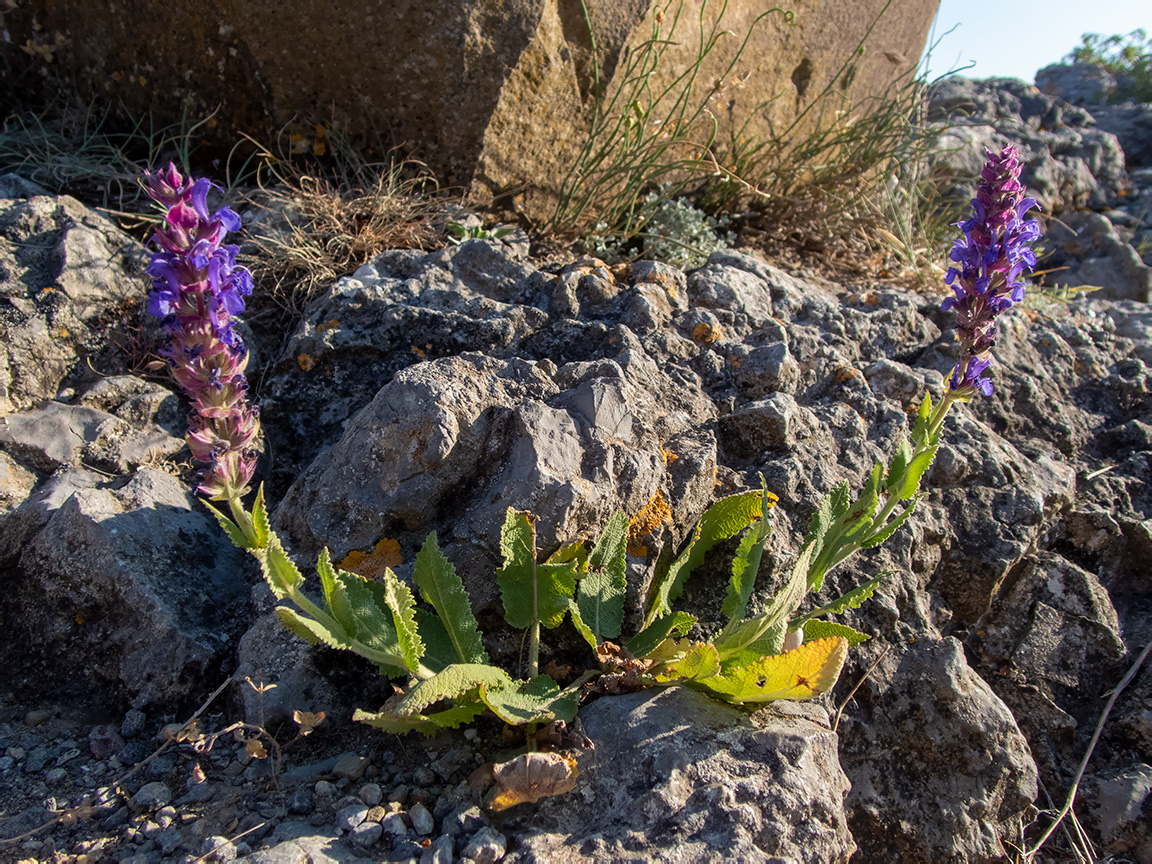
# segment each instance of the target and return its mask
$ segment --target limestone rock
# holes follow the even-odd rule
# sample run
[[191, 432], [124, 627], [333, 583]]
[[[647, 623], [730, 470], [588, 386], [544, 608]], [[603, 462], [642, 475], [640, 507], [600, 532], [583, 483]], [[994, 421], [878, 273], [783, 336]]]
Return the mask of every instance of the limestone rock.
[[751, 715], [685, 688], [678, 687], [600, 699], [580, 712], [585, 731], [597, 747], [580, 757], [581, 783], [570, 795], [541, 801], [531, 813], [514, 814], [503, 830], [513, 827], [520, 836], [519, 848], [507, 860], [519, 862], [620, 862], [636, 860], [636, 854], [682, 862], [763, 861], [846, 862], [856, 847], [847, 829], [843, 802], [848, 786], [836, 758], [836, 735], [829, 730], [827, 713], [820, 707], [803, 703], [782, 703]]

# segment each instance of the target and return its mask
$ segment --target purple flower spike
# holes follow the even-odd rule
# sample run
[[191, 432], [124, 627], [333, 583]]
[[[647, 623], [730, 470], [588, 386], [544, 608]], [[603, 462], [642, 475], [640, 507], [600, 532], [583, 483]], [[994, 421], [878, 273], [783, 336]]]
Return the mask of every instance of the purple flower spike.
[[240, 227], [239, 217], [226, 207], [209, 214], [206, 196], [213, 185], [206, 179], [183, 178], [171, 163], [167, 170], [146, 174], [143, 183], [150, 196], [167, 209], [163, 225], [151, 239], [158, 248], [147, 271], [154, 279], [146, 309], [162, 319], [171, 341], [160, 353], [171, 363], [174, 378], [193, 404], [186, 438], [194, 458], [208, 464], [197, 489], [214, 500], [238, 500], [246, 494], [256, 466], [255, 445], [260, 429], [258, 410], [247, 402], [248, 383], [244, 374], [248, 358], [247, 351], [234, 332], [234, 316], [242, 312], [252, 289], [251, 273], [235, 264], [238, 246], [221, 244], [227, 233]]
[[1008, 146], [998, 154], [989, 152], [973, 207], [973, 217], [958, 224], [964, 235], [955, 242], [949, 258], [957, 265], [948, 269], [944, 280], [956, 295], [944, 300], [940, 308], [956, 312], [962, 358], [948, 378], [948, 389], [960, 398], [971, 399], [978, 392], [989, 397], [993, 391], [991, 380], [981, 374], [991, 366], [991, 351], [997, 335], [996, 317], [1024, 298], [1026, 284], [1022, 277], [1035, 266], [1036, 257], [1029, 245], [1040, 236], [1039, 223], [1023, 220], [1024, 214], [1038, 206], [1036, 200], [1024, 196], [1025, 189], [1020, 182], [1021, 166], [1016, 148]]

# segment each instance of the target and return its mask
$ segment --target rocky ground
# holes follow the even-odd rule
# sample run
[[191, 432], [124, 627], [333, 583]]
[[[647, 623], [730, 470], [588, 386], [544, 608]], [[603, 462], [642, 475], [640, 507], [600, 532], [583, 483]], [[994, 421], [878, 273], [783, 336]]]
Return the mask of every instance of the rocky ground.
[[[0, 634], [6, 659], [0, 708], [0, 850], [3, 860], [172, 862], [215, 861], [762, 861], [981, 862], [1013, 857], [1063, 797], [1099, 719], [1103, 701], [1152, 636], [1152, 410], [1150, 406], [1152, 167], [1139, 143], [1151, 106], [1082, 105], [1017, 82], [951, 80], [935, 92], [932, 118], [952, 122], [937, 158], [961, 186], [989, 147], [1014, 142], [1026, 156], [1026, 180], [1046, 212], [1046, 285], [1100, 285], [1102, 290], [1018, 306], [1003, 323], [993, 397], [953, 411], [918, 515], [885, 545], [828, 578], [827, 596], [890, 570], [875, 599], [843, 620], [874, 637], [855, 651], [829, 698], [744, 712], [680, 688], [599, 699], [582, 706], [581, 784], [572, 793], [497, 815], [483, 808], [488, 765], [520, 746], [494, 719], [429, 740], [396, 737], [348, 721], [354, 707], [377, 708], [391, 692], [370, 666], [297, 641], [274, 618], [271, 595], [190, 494], [181, 402], [167, 378], [148, 369], [148, 333], [138, 322], [145, 252], [134, 240], [77, 201], [0, 177], [0, 324], [6, 332], [0, 379]], [[395, 541], [401, 577], [432, 529], [468, 587], [494, 658], [514, 668], [520, 647], [495, 610], [498, 523], [509, 503], [538, 514], [542, 548], [583, 536], [619, 507], [634, 514], [659, 491], [674, 514], [628, 562], [633, 607], [663, 548], [676, 546], [716, 494], [766, 484], [781, 500], [758, 595], [763, 600], [798, 552], [803, 527], [822, 494], [842, 479], [856, 485], [907, 428], [907, 409], [954, 364], [954, 331], [936, 296], [870, 279], [844, 285], [726, 250], [687, 273], [660, 263], [538, 262], [524, 237], [383, 254], [315, 300], [286, 341], [253, 332], [274, 524], [303, 567], [325, 545], [337, 560]], [[1117, 701], [1083, 782], [1075, 814], [1099, 851], [1117, 861], [1152, 862], [1152, 667], [1146, 666]], [[726, 577], [720, 564], [695, 576], [680, 604], [714, 627]], [[196, 727], [206, 737], [246, 721], [242, 736], [165, 741], [226, 678], [234, 682], [204, 706]], [[573, 633], [549, 633], [541, 662], [586, 664]], [[294, 711], [327, 713], [313, 734], [298, 739]], [[1057, 834], [1036, 860], [1072, 860], [1068, 839]], [[284, 746], [278, 771], [275, 745], [248, 742], [262, 726]]]

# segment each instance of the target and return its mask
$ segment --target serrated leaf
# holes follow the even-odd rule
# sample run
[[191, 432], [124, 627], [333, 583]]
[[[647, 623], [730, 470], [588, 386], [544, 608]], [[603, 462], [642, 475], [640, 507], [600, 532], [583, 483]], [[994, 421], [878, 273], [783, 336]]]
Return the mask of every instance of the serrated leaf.
[[[348, 629], [350, 636], [357, 641], [377, 651], [392, 655], [395, 659], [394, 666], [401, 667], [405, 662], [399, 638], [394, 626], [385, 588], [382, 584], [366, 580], [357, 574], [336, 569], [334, 592], [333, 612], [338, 621]], [[347, 617], [348, 625], [342, 618]], [[340, 614], [335, 614], [339, 608]]]
[[276, 606], [275, 610], [278, 618], [283, 625], [297, 636], [306, 640], [311, 644], [323, 643], [333, 648], [348, 648], [348, 642], [338, 634], [333, 633], [328, 627], [285, 606]]
[[421, 681], [399, 702], [396, 713], [401, 716], [422, 713], [428, 706], [445, 699], [456, 700], [483, 685], [494, 689], [513, 686], [513, 680], [503, 669], [485, 664], [455, 664], [447, 667], [432, 677]]
[[882, 580], [888, 573], [886, 572], [853, 589], [826, 605], [809, 611], [793, 622], [792, 626], [793, 630], [803, 625], [809, 620], [828, 614], [839, 614], [849, 608], [858, 608], [871, 597]]
[[652, 674], [658, 683], [669, 683], [674, 681], [706, 678], [720, 673], [720, 663], [719, 656], [714, 646], [706, 643], [695, 643], [679, 658], [654, 670]]
[[409, 671], [414, 671], [418, 668], [425, 649], [418, 632], [417, 624], [414, 613], [415, 607], [415, 600], [409, 587], [401, 582], [389, 567], [385, 570], [382, 584], [385, 603], [391, 612], [401, 654]]
[[265, 504], [264, 489], [265, 484], [261, 483], [256, 494], [251, 515], [257, 545], [260, 549], [265, 547], [272, 532]]
[[823, 638], [836, 637], [847, 638], [849, 646], [853, 647], [871, 638], [870, 636], [841, 623], [819, 620], [809, 620], [803, 624], [804, 641], [808, 642]]
[[425, 652], [422, 663], [434, 672], [439, 672], [448, 666], [460, 662], [448, 632], [440, 618], [432, 612], [422, 608], [416, 608], [415, 615], [420, 636], [425, 645]]
[[903, 500], [911, 498], [918, 492], [921, 480], [925, 472], [931, 466], [939, 446], [938, 440], [930, 446], [915, 455], [909, 465], [904, 484], [899, 493], [899, 499]]
[[731, 629], [727, 628], [714, 642], [722, 660], [746, 649], [760, 638], [763, 633], [782, 622], [786, 622], [799, 605], [808, 589], [808, 577], [814, 546], [809, 544], [801, 553], [793, 567], [789, 580], [773, 598], [762, 614], [739, 624]]
[[627, 644], [628, 651], [636, 657], [642, 659], [673, 633], [683, 636], [695, 624], [697, 619], [693, 616], [684, 612], [676, 612], [661, 617], [645, 628], [630, 639]]
[[218, 508], [206, 500], [201, 499], [202, 503], [210, 512], [233, 544], [241, 549], [251, 550], [252, 546], [237, 525]]
[[401, 717], [392, 712], [386, 711], [374, 713], [356, 709], [352, 719], [396, 735], [401, 735], [413, 732], [419, 732], [429, 738], [437, 733], [443, 728], [427, 717], [419, 714]]
[[766, 657], [746, 666], [726, 670], [719, 675], [697, 680], [692, 684], [728, 701], [739, 703], [776, 701], [781, 699], [804, 700], [813, 698], [829, 690], [835, 683], [847, 656], [848, 640], [843, 638], [828, 638], [805, 643], [793, 651]]
[[568, 603], [575, 589], [575, 567], [573, 563], [559, 564], [537, 564], [535, 558], [535, 530], [533, 518], [530, 514], [508, 509], [501, 537], [501, 550], [504, 557], [504, 567], [496, 574], [505, 610], [505, 618], [511, 627], [526, 628], [538, 620], [544, 627], [553, 628], [560, 624], [568, 610]]
[[579, 605], [573, 600], [569, 600], [569, 611], [571, 622], [577, 631], [594, 651], [599, 643], [595, 634], [583, 619], [581, 613]]
[[912, 434], [912, 441], [915, 447], [918, 448], [927, 442], [928, 432], [928, 425], [932, 410], [932, 406], [930, 394], [926, 394], [919, 407], [917, 413], [917, 419], [914, 426]]
[[470, 722], [485, 712], [486, 708], [483, 702], [468, 702], [423, 716], [440, 728], [457, 728]]
[[881, 544], [891, 536], [908, 520], [923, 494], [922, 492], [912, 499], [911, 503], [898, 515], [890, 520], [887, 525], [883, 527], [875, 533], [861, 542], [862, 548], [872, 548]]
[[781, 620], [764, 631], [762, 635], [737, 652], [725, 657], [722, 661], [722, 668], [727, 669], [745, 666], [757, 661], [762, 657], [782, 653], [785, 637], [788, 629], [789, 621]]
[[273, 532], [268, 539], [268, 543], [260, 557], [264, 577], [277, 599], [283, 599], [289, 596], [303, 584], [303, 577], [296, 566], [287, 555], [277, 535]]
[[750, 529], [740, 542], [732, 563], [732, 575], [730, 579], [728, 589], [721, 611], [724, 616], [728, 617], [730, 625], [744, 615], [752, 592], [762, 557], [765, 541], [771, 529], [768, 513], [769, 508], [775, 505], [777, 498], [764, 487], [762, 491], [762, 519]]
[[[317, 566], [317, 572], [321, 581], [323, 596], [327, 606], [331, 612], [336, 583], [335, 571], [331, 563], [330, 554], [327, 547], [323, 547], [318, 557]], [[339, 621], [339, 616], [335, 616]]]
[[503, 687], [489, 687], [482, 684], [479, 689], [480, 697], [492, 712], [503, 721], [512, 725], [558, 720], [570, 722], [575, 718], [579, 701], [579, 694], [577, 690], [562, 692], [557, 684], [547, 675], [540, 675], [522, 685], [516, 683]]
[[686, 546], [663, 574], [657, 574], [649, 590], [649, 603], [645, 618], [645, 626], [671, 611], [671, 602], [680, 596], [685, 582], [693, 570], [703, 563], [707, 554], [716, 544], [734, 536], [759, 518], [762, 512], [762, 490], [754, 490], [722, 498], [713, 504], [702, 516]]
[[413, 574], [413, 580], [419, 589], [423, 598], [435, 609], [457, 655], [452, 662], [471, 663], [487, 663], [489, 658], [483, 646], [478, 624], [473, 614], [467, 592], [454, 567], [442, 553], [437, 544], [436, 535], [434, 531], [429, 535], [416, 558]]
[[545, 560], [545, 564], [560, 564], [575, 563], [577, 567], [577, 572], [582, 572], [586, 569], [588, 556], [582, 541], [577, 540], [563, 545]]
[[902, 436], [898, 444], [888, 469], [886, 484], [886, 491], [891, 494], [903, 486], [907, 473], [908, 466], [913, 454], [913, 450], [908, 440]]
[[583, 621], [594, 636], [596, 643], [619, 636], [622, 628], [624, 600], [626, 591], [626, 549], [629, 521], [624, 511], [616, 511], [607, 522], [586, 563], [586, 572], [579, 582], [576, 601]]

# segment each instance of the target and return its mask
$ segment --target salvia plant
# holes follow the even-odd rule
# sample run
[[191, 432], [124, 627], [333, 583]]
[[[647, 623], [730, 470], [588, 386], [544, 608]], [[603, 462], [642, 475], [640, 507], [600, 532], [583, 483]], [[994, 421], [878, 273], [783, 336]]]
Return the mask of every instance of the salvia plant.
[[[970, 217], [953, 249], [947, 279], [955, 294], [942, 304], [957, 315], [961, 354], [938, 404], [924, 397], [911, 430], [886, 465], [877, 463], [857, 496], [843, 482], [827, 494], [811, 518], [801, 552], [781, 590], [756, 615], [747, 615], [777, 499], [765, 487], [725, 497], [708, 508], [678, 554], [657, 569], [644, 604], [641, 629], [623, 644], [629, 518], [622, 510], [612, 515], [591, 547], [575, 541], [544, 557], [537, 548], [535, 519], [509, 507], [499, 539], [503, 563], [496, 576], [508, 625], [527, 631], [527, 677], [520, 678], [490, 662], [463, 583], [431, 534], [416, 557], [410, 587], [389, 569], [377, 580], [335, 567], [326, 548], [318, 559], [319, 602], [304, 593], [304, 578], [270, 525], [261, 488], [250, 511], [241, 502], [252, 474], [252, 441], [258, 430], [255, 412], [244, 399], [243, 348], [231, 330], [231, 316], [240, 310], [250, 282], [234, 263], [234, 247], [220, 245], [224, 234], [239, 224], [231, 210], [206, 213], [207, 181], [184, 181], [173, 169], [148, 177], [144, 186], [168, 211], [151, 271], [156, 280], [148, 308], [164, 318], [173, 338], [165, 354], [194, 406], [190, 436], [194, 454], [209, 464], [200, 491], [229, 505], [231, 517], [211, 508], [231, 540], [258, 558], [265, 580], [280, 601], [276, 612], [284, 625], [307, 641], [357, 653], [403, 684], [378, 712], [357, 711], [354, 718], [394, 733], [459, 727], [486, 711], [513, 725], [574, 720], [584, 684], [594, 677], [616, 678], [616, 689], [683, 683], [734, 704], [813, 698], [833, 687], [851, 646], [869, 637], [828, 617], [857, 606], [872, 595], [881, 577], [867, 581], [829, 603], [799, 612], [807, 593], [820, 590], [827, 572], [861, 549], [878, 546], [908, 520], [922, 495], [921, 482], [941, 443], [944, 420], [952, 404], [991, 394], [990, 367], [996, 317], [1023, 298], [1023, 276], [1036, 262], [1028, 246], [1040, 229], [1022, 218], [1036, 203], [1023, 195], [1018, 154], [1010, 147], [989, 157]], [[688, 579], [720, 543], [740, 535], [722, 608], [726, 623], [708, 639], [688, 638], [697, 619], [672, 607]], [[598, 666], [563, 689], [539, 668], [541, 638], [567, 618], [587, 643]]]

